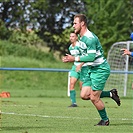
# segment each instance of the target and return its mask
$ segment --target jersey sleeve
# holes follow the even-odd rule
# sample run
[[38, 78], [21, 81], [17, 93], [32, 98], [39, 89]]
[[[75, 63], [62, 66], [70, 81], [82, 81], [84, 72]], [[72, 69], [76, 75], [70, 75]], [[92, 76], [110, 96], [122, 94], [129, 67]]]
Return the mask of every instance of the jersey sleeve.
[[133, 57], [133, 52], [131, 52], [131, 56]]
[[84, 38], [85, 42], [86, 46], [87, 44], [87, 53], [86, 54], [79, 57], [81, 62], [93, 62], [95, 60], [96, 54], [96, 39], [91, 37], [92, 38], [87, 38], [87, 36], [85, 40]]

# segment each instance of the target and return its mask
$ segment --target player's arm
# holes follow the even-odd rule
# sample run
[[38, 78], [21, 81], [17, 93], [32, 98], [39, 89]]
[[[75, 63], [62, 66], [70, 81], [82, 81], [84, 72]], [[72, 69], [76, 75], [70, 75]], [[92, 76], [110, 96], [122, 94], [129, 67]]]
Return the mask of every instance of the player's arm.
[[77, 59], [75, 58], [76, 61], [85, 62], [93, 62], [95, 60], [96, 54], [96, 46], [97, 40], [94, 38], [92, 38], [90, 42], [90, 40], [86, 41], [87, 49], [87, 53], [78, 57]]
[[69, 55], [68, 54], [66, 59], [69, 61], [67, 62], [75, 62], [73, 61], [82, 62], [93, 62], [95, 60], [96, 54], [96, 45], [95, 44], [97, 43], [95, 39], [93, 40], [92, 38], [90, 43], [90, 40], [86, 41], [87, 50], [88, 51], [80, 56], [74, 57], [73, 57]]
[[90, 53], [90, 54], [82, 56], [79, 56], [75, 57], [68, 54], [67, 55], [63, 57], [62, 61], [65, 62], [75, 62], [73, 61], [82, 62], [93, 62], [95, 58], [96, 54], [97, 53]]
[[81, 64], [80, 62], [80, 64], [76, 66], [76, 72], [80, 71], [84, 63], [83, 61]]
[[86, 55], [77, 57], [76, 56], [75, 61], [84, 62], [93, 62], [95, 60], [96, 52], [94, 50], [94, 53], [90, 53]]
[[131, 52], [127, 49], [123, 49], [125, 48], [121, 49], [122, 52], [123, 50], [123, 55], [129, 55], [133, 56], [133, 53]]

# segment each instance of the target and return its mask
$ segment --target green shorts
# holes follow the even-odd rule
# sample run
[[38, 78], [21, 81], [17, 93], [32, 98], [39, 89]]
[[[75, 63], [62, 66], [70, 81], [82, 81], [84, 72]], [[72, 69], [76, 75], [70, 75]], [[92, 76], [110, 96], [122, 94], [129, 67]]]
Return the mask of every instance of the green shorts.
[[98, 66], [93, 66], [95, 67], [91, 66], [90, 65], [89, 70], [86, 76], [85, 75], [85, 79], [83, 83], [83, 86], [89, 86], [93, 89], [91, 90], [101, 90], [101, 92], [104, 88], [106, 82], [110, 74], [110, 67], [108, 63], [106, 62]]
[[75, 77], [75, 78], [80, 80], [80, 81], [84, 82], [84, 79], [86, 75], [88, 72], [88, 66], [83, 66], [81, 69], [81, 71], [76, 72], [76, 67], [77, 66], [73, 65], [71, 70], [70, 71], [70, 77]]

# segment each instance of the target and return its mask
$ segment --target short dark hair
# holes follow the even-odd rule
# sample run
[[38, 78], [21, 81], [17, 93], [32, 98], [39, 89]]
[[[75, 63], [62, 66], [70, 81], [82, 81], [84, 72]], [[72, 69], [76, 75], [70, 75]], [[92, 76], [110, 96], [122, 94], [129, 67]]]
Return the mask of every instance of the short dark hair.
[[77, 36], [79, 35], [73, 31], [71, 33], [70, 31], [70, 35], [72, 33], [76, 35]]
[[74, 16], [74, 20], [75, 18], [79, 18], [80, 22], [84, 21], [82, 22], [86, 23], [84, 24], [87, 25], [87, 19], [85, 15], [83, 14], [77, 14]]

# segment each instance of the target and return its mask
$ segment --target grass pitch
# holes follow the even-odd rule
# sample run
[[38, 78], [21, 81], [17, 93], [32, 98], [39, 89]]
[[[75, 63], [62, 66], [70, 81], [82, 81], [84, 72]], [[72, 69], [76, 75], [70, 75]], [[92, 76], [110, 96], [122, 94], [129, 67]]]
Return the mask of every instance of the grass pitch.
[[87, 132], [94, 133], [104, 133], [102, 132], [109, 133], [131, 133], [133, 130], [132, 103], [132, 99], [121, 98], [122, 105], [119, 108], [114, 101], [110, 98], [104, 98], [103, 100], [105, 104], [106, 108], [110, 121], [110, 126], [106, 127], [98, 127], [93, 125], [98, 123], [100, 119], [98, 114], [95, 108], [90, 101], [84, 101], [79, 98], [77, 98], [77, 102], [79, 106], [80, 107], [74, 108], [69, 108], [66, 106], [70, 105], [70, 100], [68, 97], [64, 98], [50, 98], [46, 97], [38, 98], [19, 98], [15, 97], [17, 98], [8, 98], [2, 99], [2, 128], [1, 132], [4, 133], [89, 133]]
[[[127, 97], [125, 98], [121, 97], [121, 105], [119, 108], [116, 104], [111, 98], [103, 98], [108, 116], [110, 120], [110, 126], [106, 127], [97, 127], [93, 125], [98, 123], [100, 119], [98, 114], [95, 108], [90, 101], [84, 101], [79, 98], [79, 92], [80, 94], [78, 83], [76, 87], [77, 99], [77, 103], [79, 107], [75, 108], [67, 108], [71, 103], [70, 98], [66, 96], [67, 92], [67, 85], [68, 73], [64, 73], [58, 72], [54, 73], [48, 72], [40, 72], [18, 71], [1, 71], [1, 82], [0, 87], [1, 91], [9, 91], [11, 94], [11, 98], [3, 98], [0, 107], [1, 112], [2, 110], [1, 125], [1, 129], [0, 133], [129, 133], [133, 132], [133, 91], [129, 87], [128, 90]], [[10, 57], [2, 57], [2, 66], [7, 67], [22, 67], [51, 68], [68, 68], [68, 64], [56, 63], [55, 64], [50, 61], [40, 62], [41, 61], [28, 60], [28, 59], [9, 56]], [[122, 89], [121, 87], [117, 89]]]

